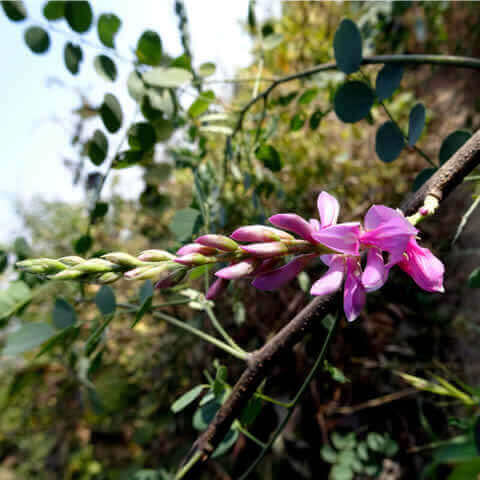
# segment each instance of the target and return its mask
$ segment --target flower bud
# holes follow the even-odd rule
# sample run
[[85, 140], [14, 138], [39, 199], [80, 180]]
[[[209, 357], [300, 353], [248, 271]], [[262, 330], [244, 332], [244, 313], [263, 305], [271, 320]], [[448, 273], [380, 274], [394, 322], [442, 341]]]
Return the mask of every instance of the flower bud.
[[215, 263], [219, 260], [215, 257], [209, 257], [202, 255], [198, 253], [190, 253], [174, 259], [174, 261], [180, 264], [188, 266], [199, 266], [211, 263]]
[[54, 275], [50, 275], [49, 278], [55, 280], [71, 280], [76, 279], [84, 275], [84, 273], [80, 271], [76, 270], [72, 268], [68, 268], [70, 269], [64, 270]]
[[117, 268], [117, 265], [106, 260], [99, 258], [91, 258], [80, 264], [79, 264], [72, 268], [80, 272], [85, 273], [102, 273], [114, 270]]
[[179, 270], [178, 264], [168, 261], [170, 262], [165, 262], [158, 265], [153, 265], [141, 266], [127, 272], [123, 275], [129, 280], [159, 279], [161, 280], [169, 276], [173, 272]]
[[168, 260], [172, 260], [176, 257], [170, 253], [166, 251], [162, 250], [150, 249], [152, 250], [148, 250], [142, 251], [138, 257], [139, 260], [146, 262], [160, 262]]
[[218, 277], [212, 284], [209, 288], [206, 294], [205, 298], [208, 300], [212, 300], [216, 298], [228, 287], [229, 281], [223, 278]]
[[155, 285], [155, 289], [169, 288], [174, 286], [181, 282], [187, 273], [187, 269], [182, 267], [177, 267], [177, 269], [170, 272], [163, 278], [160, 278]]
[[271, 227], [260, 225], [247, 225], [249, 226], [240, 227], [231, 234], [231, 238], [237, 241], [244, 242], [268, 242], [284, 240], [292, 240], [295, 238], [288, 233], [278, 229]]
[[288, 240], [290, 241], [278, 242], [257, 243], [240, 247], [242, 250], [258, 258], [268, 258], [295, 253], [305, 253], [312, 250], [312, 246], [309, 242], [300, 240]]
[[182, 246], [176, 253], [177, 256], [183, 256], [187, 254], [193, 253], [197, 253], [208, 256], [217, 253], [217, 248], [208, 247], [200, 244], [192, 243]]
[[98, 277], [97, 282], [101, 284], [105, 284], [112, 283], [118, 280], [123, 277], [122, 273], [111, 272], [107, 272]]
[[67, 256], [60, 258], [59, 261], [68, 266], [75, 266], [79, 264], [84, 262], [85, 260], [84, 258], [77, 256]]
[[220, 250], [229, 252], [234, 251], [238, 249], [238, 244], [233, 240], [228, 237], [221, 235], [211, 234], [207, 234], [196, 239], [195, 242], [208, 247], [215, 248]]
[[130, 268], [142, 265], [145, 263], [129, 254], [122, 252], [112, 252], [104, 255], [101, 257], [113, 263], [126, 267], [130, 267]]
[[19, 269], [25, 270], [31, 273], [44, 274], [53, 274], [67, 269], [66, 265], [57, 260], [52, 259], [48, 258], [36, 258], [38, 259], [33, 259], [21, 261], [16, 264]]
[[224, 279], [231, 280], [237, 279], [246, 276], [250, 274], [255, 270], [259, 263], [258, 259], [250, 258], [224, 268], [220, 270], [215, 273], [216, 276]]

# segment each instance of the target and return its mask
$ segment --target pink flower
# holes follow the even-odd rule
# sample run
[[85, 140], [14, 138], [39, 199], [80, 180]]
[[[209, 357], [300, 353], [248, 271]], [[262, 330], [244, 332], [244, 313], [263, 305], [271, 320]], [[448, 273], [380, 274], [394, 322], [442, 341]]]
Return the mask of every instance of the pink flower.
[[419, 246], [413, 236], [409, 241], [403, 258], [398, 264], [400, 268], [410, 275], [417, 285], [423, 289], [430, 292], [444, 292], [443, 280], [444, 272], [444, 267], [442, 262], [432, 254], [430, 250]]

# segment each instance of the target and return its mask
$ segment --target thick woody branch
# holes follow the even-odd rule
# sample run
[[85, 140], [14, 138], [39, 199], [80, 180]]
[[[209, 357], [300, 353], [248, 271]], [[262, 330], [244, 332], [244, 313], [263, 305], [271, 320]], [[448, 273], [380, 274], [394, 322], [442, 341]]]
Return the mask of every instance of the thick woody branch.
[[[207, 460], [225, 436], [234, 420], [238, 417], [243, 409], [262, 381], [267, 377], [273, 366], [303, 338], [324, 316], [332, 311], [338, 303], [338, 294], [315, 298], [268, 342], [260, 349], [249, 355], [248, 366], [234, 387], [230, 395], [206, 430], [196, 441], [184, 461], [185, 466], [192, 458], [197, 459], [195, 469]], [[420, 190], [406, 198], [400, 207], [406, 215], [412, 214], [422, 207], [427, 196], [434, 196], [441, 202], [474, 168], [480, 164], [480, 131], [477, 131], [465, 145], [453, 155], [451, 159], [440, 168]]]

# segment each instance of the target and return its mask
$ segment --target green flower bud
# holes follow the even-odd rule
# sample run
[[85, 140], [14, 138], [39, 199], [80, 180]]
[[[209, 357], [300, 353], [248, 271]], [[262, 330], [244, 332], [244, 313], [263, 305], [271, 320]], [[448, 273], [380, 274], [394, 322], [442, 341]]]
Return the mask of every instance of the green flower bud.
[[129, 254], [121, 252], [113, 252], [111, 253], [107, 253], [101, 257], [115, 264], [131, 268], [145, 264], [141, 260]]
[[66, 256], [61, 258], [60, 257], [59, 261], [68, 266], [75, 266], [82, 263], [86, 261], [84, 258], [77, 256]]
[[76, 279], [84, 275], [84, 273], [77, 270], [75, 270], [71, 268], [67, 269], [54, 275], [50, 275], [49, 278], [55, 280], [71, 280]]
[[72, 268], [78, 271], [84, 273], [102, 273], [115, 270], [118, 268], [115, 264], [103, 259], [99, 258], [92, 258]]
[[150, 249], [152, 250], [148, 250], [142, 251], [138, 257], [139, 260], [146, 262], [160, 262], [168, 260], [171, 260], [176, 257], [170, 253], [166, 251], [162, 250]]
[[120, 273], [111, 272], [107, 272], [107, 273], [102, 274], [97, 280], [99, 283], [104, 284], [112, 283], [116, 281], [124, 276]]

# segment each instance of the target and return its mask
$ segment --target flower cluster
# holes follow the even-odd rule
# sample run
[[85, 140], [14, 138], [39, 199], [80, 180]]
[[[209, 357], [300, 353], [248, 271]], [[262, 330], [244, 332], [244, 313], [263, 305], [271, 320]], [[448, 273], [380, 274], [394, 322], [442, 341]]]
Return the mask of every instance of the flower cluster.
[[[337, 200], [325, 191], [318, 196], [317, 204], [320, 218], [307, 220], [293, 213], [273, 215], [269, 220], [275, 226], [251, 225], [238, 228], [229, 236], [207, 234], [180, 248], [174, 255], [161, 250], [147, 250], [137, 257], [121, 252], [109, 253], [100, 258], [86, 260], [79, 257], [65, 257], [57, 260], [47, 259], [26, 260], [17, 264], [20, 268], [56, 279], [94, 280], [103, 283], [110, 283], [122, 277], [133, 280], [156, 279], [156, 288], [168, 288], [182, 281], [190, 268], [209, 264], [222, 263], [227, 265], [215, 272], [216, 279], [206, 294], [207, 299], [216, 298], [228, 285], [229, 281], [247, 277], [253, 278], [252, 285], [261, 290], [276, 290], [292, 280], [313, 261], [318, 258], [328, 267], [326, 273], [312, 284], [310, 293], [315, 296], [331, 294], [343, 288], [344, 310], [348, 321], [354, 320], [365, 305], [366, 293], [382, 288], [392, 267], [396, 265], [409, 274], [419, 287], [430, 292], [443, 292], [444, 264], [428, 250], [417, 244], [418, 230], [398, 211], [382, 205], [373, 205], [366, 214], [363, 225], [359, 222], [337, 223], [340, 208]], [[284, 258], [294, 256], [285, 264]]]

